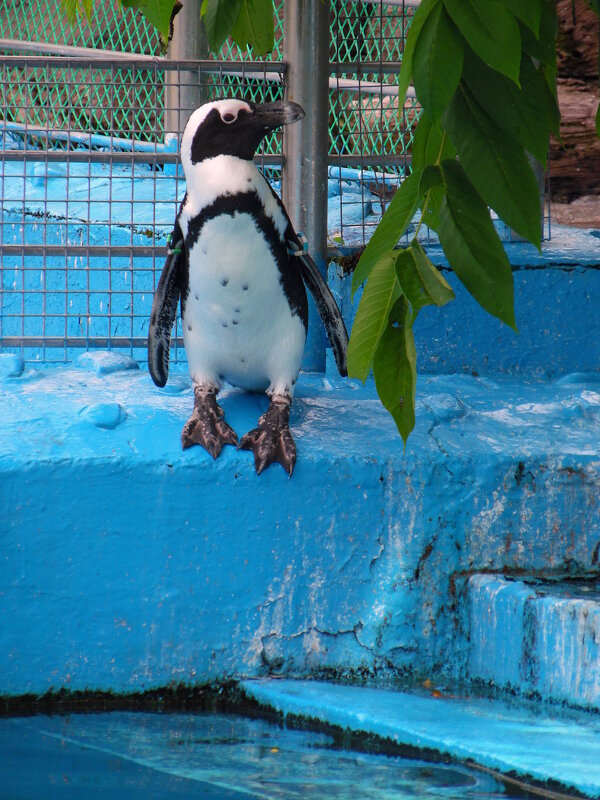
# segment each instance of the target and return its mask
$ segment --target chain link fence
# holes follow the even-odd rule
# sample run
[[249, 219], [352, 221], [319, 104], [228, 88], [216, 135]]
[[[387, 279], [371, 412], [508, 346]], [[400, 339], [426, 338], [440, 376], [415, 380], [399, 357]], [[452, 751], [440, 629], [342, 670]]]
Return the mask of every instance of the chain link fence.
[[[331, 81], [330, 139], [332, 152], [395, 152], [395, 148], [409, 144], [390, 127], [393, 108], [385, 87], [382, 96], [367, 85], [372, 81], [351, 66], [355, 62], [370, 62], [375, 65], [400, 61], [404, 38], [414, 9], [410, 2], [370, 3], [356, 1], [332, 3], [330, 59], [333, 64], [344, 65], [344, 81]], [[160, 41], [154, 30], [139, 13], [127, 8], [118, 9], [117, 3], [95, 3], [90, 20], [80, 17], [72, 28], [60, 0], [0, 0], [0, 11], [2, 15], [1, 38], [14, 40], [100, 49], [142, 55], [160, 55]], [[108, 127], [103, 107], [112, 105], [114, 99], [110, 87], [101, 85], [91, 87], [81, 80], [81, 89], [72, 74], [67, 85], [58, 69], [52, 81], [52, 93], [26, 104], [33, 124], [39, 107], [39, 123], [43, 125], [44, 105], [51, 105], [55, 110], [68, 109], [69, 118], [57, 120], [78, 128], [104, 130]], [[121, 94], [122, 134], [148, 138], [164, 130], [164, 85], [133, 84], [128, 75], [122, 75], [128, 89]], [[224, 93], [242, 95], [253, 101], [264, 96], [264, 87], [230, 74], [211, 94]], [[254, 61], [256, 57], [251, 50], [243, 52], [229, 39], [219, 53], [206, 56], [220, 62]], [[283, 1], [279, 0], [275, 21], [275, 47], [268, 60], [278, 62], [283, 60]], [[389, 109], [383, 138], [378, 128], [381, 109]], [[22, 113], [23, 100], [15, 94], [14, 103], [15, 113]], [[347, 90], [348, 80], [362, 83], [361, 89]], [[43, 85], [48, 87], [48, 70], [40, 74]], [[393, 72], [383, 80], [393, 88]], [[358, 108], [362, 111], [360, 120], [355, 116]]]

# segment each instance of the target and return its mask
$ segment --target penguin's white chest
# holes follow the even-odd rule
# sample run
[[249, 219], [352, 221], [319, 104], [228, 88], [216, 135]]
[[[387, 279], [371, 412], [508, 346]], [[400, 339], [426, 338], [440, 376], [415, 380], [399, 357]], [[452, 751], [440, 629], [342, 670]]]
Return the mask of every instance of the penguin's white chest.
[[183, 335], [191, 377], [196, 383], [220, 385], [224, 380], [244, 388], [269, 391], [276, 393], [292, 392], [302, 359], [305, 337], [304, 325], [298, 315], [292, 313], [281, 283], [279, 269], [266, 240], [251, 214], [241, 212], [216, 217], [206, 222], [189, 253], [189, 291], [186, 299], [183, 323]]

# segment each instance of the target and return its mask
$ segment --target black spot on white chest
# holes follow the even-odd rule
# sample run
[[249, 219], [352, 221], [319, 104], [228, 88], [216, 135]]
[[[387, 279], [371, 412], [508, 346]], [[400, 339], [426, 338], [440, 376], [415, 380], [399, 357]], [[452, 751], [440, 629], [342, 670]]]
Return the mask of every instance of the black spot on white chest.
[[254, 319], [263, 319], [267, 308], [280, 314], [284, 306], [292, 313], [283, 289], [279, 266], [273, 255], [271, 248], [250, 214], [237, 213], [232, 216], [220, 216], [207, 221], [189, 250], [188, 263], [188, 288], [183, 321], [192, 325], [191, 318], [200, 316], [216, 326], [224, 328], [235, 327]]
[[[187, 299], [183, 313], [183, 332], [189, 368], [194, 380], [219, 384], [224, 380], [245, 388], [289, 387], [299, 369], [306, 332], [305, 322], [290, 304], [281, 279], [279, 264], [273, 254], [272, 249], [252, 215], [242, 212], [231, 215], [220, 215], [207, 221], [189, 250]], [[240, 239], [245, 244], [240, 252]]]
[[299, 271], [289, 258], [285, 238], [254, 192], [246, 192], [221, 197], [186, 222], [186, 270], [182, 295], [182, 312], [185, 317], [188, 313], [188, 304], [200, 303], [200, 308], [222, 327], [238, 326], [243, 323], [240, 315], [248, 313], [248, 319], [258, 315], [262, 320], [270, 312], [276, 312], [281, 305], [285, 306], [288, 312], [299, 317], [306, 329], [308, 315], [306, 293]]

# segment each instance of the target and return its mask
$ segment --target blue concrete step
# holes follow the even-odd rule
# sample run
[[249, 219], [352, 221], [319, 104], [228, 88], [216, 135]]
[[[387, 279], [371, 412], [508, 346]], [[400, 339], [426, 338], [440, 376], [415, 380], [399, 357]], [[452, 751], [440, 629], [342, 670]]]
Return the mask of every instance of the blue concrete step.
[[[24, 370], [12, 358], [0, 383], [0, 694], [17, 695], [69, 689], [128, 692], [242, 676], [390, 673], [411, 672], [423, 677], [464, 678], [468, 664], [468, 578], [476, 572], [581, 575], [598, 573], [600, 454], [600, 395], [597, 375], [575, 375], [554, 381], [478, 378], [467, 375], [420, 377], [417, 390], [417, 424], [405, 452], [392, 420], [379, 403], [373, 386], [321, 375], [301, 375], [290, 418], [299, 456], [292, 479], [276, 464], [257, 477], [251, 454], [228, 446], [216, 462], [199, 447], [181, 451], [180, 432], [194, 404], [188, 375], [174, 369], [165, 390], [157, 390], [146, 371], [113, 354], [93, 353], [69, 367]], [[268, 400], [229, 388], [221, 399], [228, 421], [240, 435], [254, 427]]]
[[375, 735], [404, 746], [429, 749], [441, 755], [474, 762], [486, 768], [527, 781], [548, 784], [553, 781], [570, 790], [575, 789], [589, 797], [600, 798], [600, 719], [597, 715], [564, 713], [557, 709], [541, 710], [532, 705], [512, 704], [500, 700], [442, 695], [438, 693], [419, 694], [353, 686], [333, 685], [319, 682], [268, 679], [243, 682], [242, 686], [249, 696], [284, 715], [294, 715], [356, 732]]
[[[576, 229], [552, 225], [552, 239], [544, 244], [541, 252], [529, 243], [505, 243], [505, 250], [513, 268], [515, 311], [518, 333], [488, 314], [474, 299], [450, 269], [442, 249], [434, 244], [426, 245], [428, 257], [441, 269], [456, 295], [456, 300], [442, 307], [427, 307], [420, 312], [414, 326], [418, 369], [421, 374], [476, 373], [482, 376], [512, 375], [528, 378], [552, 378], [569, 373], [597, 371], [600, 363], [600, 318], [596, 313], [600, 300], [600, 232]], [[329, 275], [330, 283], [350, 331], [361, 296], [360, 290], [351, 298], [351, 282], [340, 267], [331, 265]]]
[[538, 694], [542, 697], [600, 710], [600, 578], [587, 582], [524, 582], [486, 574], [476, 574], [470, 578], [468, 591], [470, 627], [469, 648], [469, 676], [500, 687], [516, 689], [521, 692]]

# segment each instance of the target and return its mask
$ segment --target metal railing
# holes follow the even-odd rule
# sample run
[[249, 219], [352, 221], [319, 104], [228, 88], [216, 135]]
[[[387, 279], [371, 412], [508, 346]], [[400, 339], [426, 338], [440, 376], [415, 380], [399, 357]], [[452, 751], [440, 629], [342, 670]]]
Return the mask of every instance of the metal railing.
[[[0, 348], [18, 349], [30, 361], [69, 361], [83, 348], [104, 347], [124, 349], [143, 361], [153, 291], [163, 265], [167, 235], [171, 231], [185, 188], [178, 152], [179, 135], [164, 133], [163, 114], [168, 116], [180, 130], [191, 111], [181, 100], [189, 85], [201, 86], [209, 93], [219, 93], [224, 84], [230, 85], [233, 69], [239, 92], [249, 82], [256, 93], [261, 85], [266, 100], [283, 94], [283, 64], [266, 62], [228, 63], [211, 61], [177, 62], [151, 57], [122, 57], [115, 54], [51, 55], [32, 53], [0, 56], [0, 287]], [[143, 83], [147, 94], [164, 85], [168, 76], [172, 77], [162, 105], [145, 118], [144, 130], [123, 125], [123, 99]], [[259, 157], [263, 170], [279, 176], [281, 165], [281, 136], [268, 141], [269, 154]], [[82, 92], [87, 100], [87, 129], [66, 127], [70, 118], [82, 121]], [[74, 99], [59, 106], [53, 101], [59, 80], [61, 95]], [[280, 76], [279, 84], [262, 80], [266, 70]], [[93, 104], [96, 87], [103, 87], [102, 105]], [[174, 339], [174, 359], [178, 359], [181, 342], [177, 330]]]

